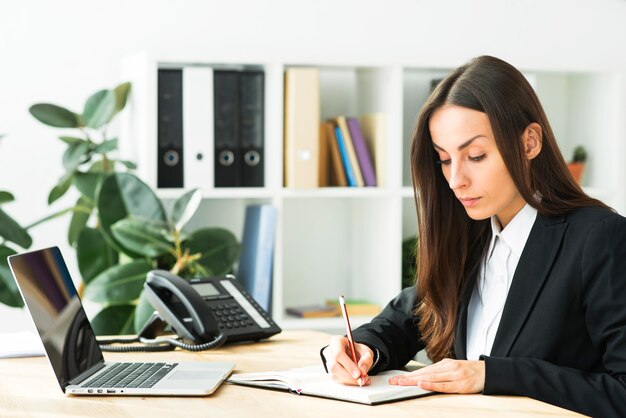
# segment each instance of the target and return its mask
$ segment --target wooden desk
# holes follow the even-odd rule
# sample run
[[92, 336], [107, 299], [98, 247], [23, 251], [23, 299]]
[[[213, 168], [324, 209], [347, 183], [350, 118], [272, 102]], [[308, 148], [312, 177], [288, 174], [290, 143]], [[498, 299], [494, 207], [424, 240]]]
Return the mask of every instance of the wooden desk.
[[[86, 396], [68, 397], [62, 393], [46, 358], [0, 359], [0, 416], [5, 417], [115, 417], [156, 417], [297, 417], [310, 418], [333, 417], [395, 417], [440, 417], [453, 416], [478, 417], [577, 416], [571, 412], [527, 398], [513, 397], [491, 397], [479, 395], [438, 395], [375, 406], [369, 406], [311, 397], [294, 395], [290, 393], [238, 386], [225, 383], [212, 395], [205, 397], [90, 397]], [[312, 331], [286, 331], [262, 343], [237, 345], [216, 350], [197, 353], [181, 352], [140, 354], [136, 353], [105, 353], [106, 360], [123, 361], [199, 361], [236, 361], [236, 372], [266, 371], [310, 365], [319, 362], [318, 351], [328, 340], [328, 334]]]

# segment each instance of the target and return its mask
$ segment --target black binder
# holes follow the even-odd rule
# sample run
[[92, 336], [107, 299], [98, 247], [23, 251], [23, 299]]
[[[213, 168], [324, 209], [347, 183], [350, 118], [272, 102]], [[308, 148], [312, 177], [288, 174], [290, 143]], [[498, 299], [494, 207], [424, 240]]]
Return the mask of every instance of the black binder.
[[264, 73], [260, 71], [245, 71], [240, 74], [240, 140], [242, 159], [241, 166], [241, 187], [263, 187], [264, 183]]
[[183, 169], [183, 124], [182, 93], [182, 69], [158, 69], [158, 117], [157, 188], [172, 188], [183, 187], [184, 182]]
[[241, 152], [239, 138], [239, 75], [238, 71], [222, 70], [214, 70], [214, 162], [215, 170], [214, 187], [240, 187], [240, 180]]

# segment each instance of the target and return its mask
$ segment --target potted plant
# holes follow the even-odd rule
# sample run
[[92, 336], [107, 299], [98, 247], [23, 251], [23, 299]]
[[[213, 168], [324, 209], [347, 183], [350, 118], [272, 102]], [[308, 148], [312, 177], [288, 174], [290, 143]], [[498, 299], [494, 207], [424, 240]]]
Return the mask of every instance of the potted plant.
[[577, 183], [581, 183], [582, 176], [587, 158], [587, 154], [586, 149], [580, 145], [575, 147], [572, 160], [568, 163], [568, 167], [572, 175]]
[[50, 216], [45, 221], [72, 212], [67, 239], [75, 249], [82, 283], [78, 290], [84, 297], [100, 304], [102, 309], [91, 321], [96, 333], [109, 335], [133, 333], [141, 328], [153, 310], [143, 297], [143, 285], [148, 271], [156, 268], [169, 270], [173, 273], [187, 278], [220, 275], [230, 272], [239, 254], [239, 244], [232, 232], [219, 228], [202, 228], [191, 232], [184, 229], [202, 201], [199, 189], [188, 191], [175, 201], [171, 210], [166, 212], [165, 206], [152, 189], [131, 172], [136, 168], [134, 162], [112, 158], [118, 147], [117, 139], [108, 137], [110, 123], [124, 107], [131, 87], [129, 83], [124, 83], [110, 90], [100, 90], [87, 99], [83, 111], [79, 114], [57, 105], [45, 103], [32, 105], [29, 112], [40, 122], [53, 127], [76, 130], [73, 134], [58, 137], [68, 145], [62, 159], [66, 172], [50, 192], [48, 198], [49, 204], [60, 198], [73, 186], [80, 195], [75, 204]]

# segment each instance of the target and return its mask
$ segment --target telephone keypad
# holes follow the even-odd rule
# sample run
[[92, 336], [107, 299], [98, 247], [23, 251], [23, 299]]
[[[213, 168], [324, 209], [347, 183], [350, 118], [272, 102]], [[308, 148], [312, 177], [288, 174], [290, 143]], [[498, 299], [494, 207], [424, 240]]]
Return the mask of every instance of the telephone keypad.
[[210, 307], [215, 317], [220, 329], [225, 329], [242, 328], [254, 325], [254, 323], [248, 314], [236, 303], [226, 303], [224, 304], [218, 304]]

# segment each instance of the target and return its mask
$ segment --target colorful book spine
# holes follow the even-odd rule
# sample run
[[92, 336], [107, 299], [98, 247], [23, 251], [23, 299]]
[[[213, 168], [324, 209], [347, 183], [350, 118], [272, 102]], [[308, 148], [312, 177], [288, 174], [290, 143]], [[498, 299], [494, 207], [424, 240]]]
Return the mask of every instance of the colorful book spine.
[[347, 124], [352, 140], [361, 170], [365, 187], [374, 187], [377, 185], [375, 173], [370, 153], [366, 145], [358, 120], [354, 118], [347, 118]]
[[336, 118], [337, 126], [340, 128], [342, 136], [347, 153], [354, 175], [355, 180], [358, 187], [362, 187], [365, 185], [363, 179], [357, 156], [351, 136], [347, 126], [346, 119], [343, 115]]
[[357, 185], [356, 179], [349, 160], [348, 154], [343, 137], [341, 131], [339, 127], [335, 127], [335, 133], [345, 171], [348, 187], [356, 187]]

